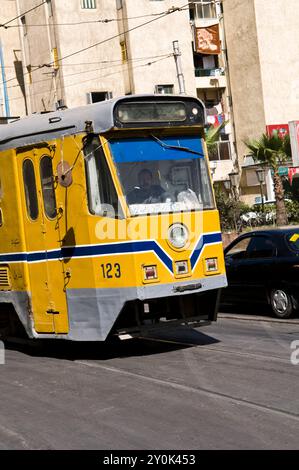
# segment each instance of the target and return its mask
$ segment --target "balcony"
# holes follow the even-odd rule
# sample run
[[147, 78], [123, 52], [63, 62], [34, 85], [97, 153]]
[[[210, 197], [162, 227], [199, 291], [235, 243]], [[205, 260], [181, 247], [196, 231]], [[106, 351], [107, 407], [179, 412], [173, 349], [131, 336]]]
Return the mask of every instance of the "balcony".
[[203, 0], [201, 2], [193, 5], [193, 16], [195, 20], [200, 19], [198, 20], [213, 19], [217, 19], [218, 16], [217, 13], [216, 5], [211, 2], [209, 3]]
[[205, 69], [201, 68], [195, 68], [196, 86], [198, 88], [226, 88], [227, 84], [224, 68]]
[[205, 69], [201, 68], [195, 68], [195, 76], [198, 77], [215, 77], [224, 76], [225, 74], [224, 69], [222, 68]]

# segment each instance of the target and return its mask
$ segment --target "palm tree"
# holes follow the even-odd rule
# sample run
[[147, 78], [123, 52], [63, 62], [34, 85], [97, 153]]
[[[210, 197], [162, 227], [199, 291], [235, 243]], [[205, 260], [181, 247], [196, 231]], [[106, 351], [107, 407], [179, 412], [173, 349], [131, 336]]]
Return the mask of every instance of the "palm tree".
[[277, 131], [270, 136], [263, 134], [259, 140], [246, 141], [245, 143], [250, 151], [250, 154], [253, 158], [255, 162], [260, 163], [266, 167], [270, 167], [273, 171], [274, 190], [276, 203], [276, 222], [278, 226], [285, 225], [288, 223], [284, 197], [284, 191], [281, 177], [279, 176], [278, 169], [280, 165], [291, 159], [291, 148], [289, 135], [285, 135], [283, 138], [279, 137]]
[[219, 126], [215, 127], [211, 125], [206, 131], [205, 135], [205, 139], [208, 150], [208, 153], [211, 154], [217, 150], [217, 143], [219, 140], [221, 130], [225, 127], [228, 122], [229, 121], [224, 121], [226, 122], [222, 122]]

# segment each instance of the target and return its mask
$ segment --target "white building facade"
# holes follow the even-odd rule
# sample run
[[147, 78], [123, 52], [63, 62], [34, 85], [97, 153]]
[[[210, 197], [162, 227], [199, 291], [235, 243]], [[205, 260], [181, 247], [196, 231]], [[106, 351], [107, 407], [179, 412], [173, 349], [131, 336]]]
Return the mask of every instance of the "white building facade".
[[[259, 182], [256, 175], [255, 167], [247, 156], [248, 150], [244, 142], [249, 139], [259, 139], [263, 133], [271, 133], [271, 129], [276, 129], [280, 132], [288, 131], [288, 122], [299, 120], [299, 0], [240, 0], [225, 0], [223, 3], [224, 19], [232, 95], [237, 152], [239, 165], [240, 195], [243, 200], [249, 204], [254, 203], [261, 199]], [[263, 190], [268, 200], [273, 200], [274, 196], [272, 179], [269, 169]]]
[[[21, 97], [18, 115], [44, 112], [65, 106], [70, 108], [126, 94], [153, 93], [170, 93], [179, 94], [182, 90], [179, 85], [173, 45], [177, 40], [180, 50], [181, 69], [184, 79], [184, 91], [203, 100], [206, 106], [210, 124], [215, 126], [222, 121], [227, 123], [221, 134], [215, 150], [210, 157], [214, 181], [221, 184], [235, 168], [236, 154], [234, 150], [233, 119], [230, 104], [230, 94], [226, 60], [222, 10], [220, 4], [203, 1], [186, 2], [176, 0], [44, 0], [4, 0], [16, 7], [10, 18], [19, 17], [11, 23], [13, 32], [19, 31], [19, 37], [25, 93], [22, 94], [17, 81], [12, 82]], [[197, 50], [196, 33], [198, 28], [203, 28], [216, 24], [221, 45], [219, 51], [206, 54]]]
[[6, 123], [11, 118], [26, 114], [26, 98], [25, 85], [23, 81], [23, 68], [21, 46], [18, 31], [16, 27], [17, 21], [12, 21], [17, 15], [16, 4], [14, 0], [1, 0], [1, 15], [0, 42], [0, 123]]

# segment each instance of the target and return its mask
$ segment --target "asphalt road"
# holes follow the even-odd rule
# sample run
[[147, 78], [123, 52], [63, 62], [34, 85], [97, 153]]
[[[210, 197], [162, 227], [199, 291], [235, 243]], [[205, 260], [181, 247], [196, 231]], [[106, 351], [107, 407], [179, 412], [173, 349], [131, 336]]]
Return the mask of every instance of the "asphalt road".
[[219, 318], [218, 323], [198, 330], [178, 328], [150, 339], [131, 340], [112, 345], [56, 343], [7, 344], [6, 363], [0, 366], [0, 449], [221, 449], [298, 449], [299, 413], [299, 365], [292, 365], [290, 343], [299, 339], [299, 322], [285, 324], [254, 320], [246, 321]]

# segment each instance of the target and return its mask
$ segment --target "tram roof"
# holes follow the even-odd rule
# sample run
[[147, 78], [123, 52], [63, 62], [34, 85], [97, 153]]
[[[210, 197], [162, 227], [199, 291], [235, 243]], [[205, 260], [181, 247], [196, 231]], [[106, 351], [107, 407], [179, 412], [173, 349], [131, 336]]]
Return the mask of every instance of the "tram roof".
[[93, 132], [97, 134], [104, 133], [114, 128], [114, 109], [116, 104], [124, 100], [158, 99], [159, 101], [166, 100], [194, 100], [199, 102], [198, 98], [184, 95], [153, 95], [146, 94], [142, 95], [129, 95], [75, 108], [43, 113], [37, 113], [4, 125], [0, 125], [0, 150], [23, 147], [42, 142], [50, 141], [63, 136], [78, 134], [86, 131], [86, 126], [87, 120], [91, 122]]

